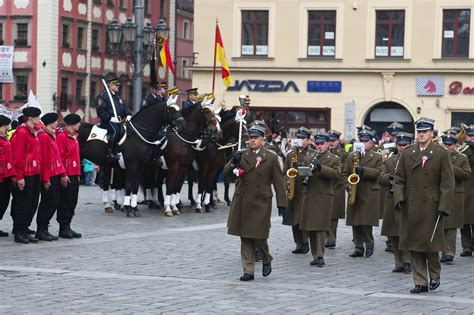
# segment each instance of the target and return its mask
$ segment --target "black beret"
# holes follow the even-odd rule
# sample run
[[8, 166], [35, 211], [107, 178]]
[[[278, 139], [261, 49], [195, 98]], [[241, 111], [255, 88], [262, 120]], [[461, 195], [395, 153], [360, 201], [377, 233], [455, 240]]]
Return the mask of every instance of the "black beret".
[[81, 117], [78, 114], [72, 113], [70, 114], [69, 114], [64, 117], [64, 121], [66, 125], [73, 125], [78, 123], [81, 121]]
[[11, 122], [11, 129], [16, 129], [20, 124], [21, 123], [17, 120], [15, 120]]
[[42, 122], [46, 125], [53, 123], [56, 121], [57, 121], [58, 117], [57, 113], [51, 112], [49, 113], [47, 113], [41, 117]]
[[35, 107], [27, 107], [22, 110], [23, 116], [25, 117], [25, 121], [27, 117], [38, 117], [41, 115], [41, 111], [39, 108]]
[[10, 125], [9, 124], [11, 123], [11, 119], [9, 117], [2, 115], [0, 115], [0, 126]]
[[20, 125], [24, 123], [25, 121], [26, 120], [24, 115], [20, 115], [20, 117], [19, 115], [17, 119], [18, 121], [18, 122]]

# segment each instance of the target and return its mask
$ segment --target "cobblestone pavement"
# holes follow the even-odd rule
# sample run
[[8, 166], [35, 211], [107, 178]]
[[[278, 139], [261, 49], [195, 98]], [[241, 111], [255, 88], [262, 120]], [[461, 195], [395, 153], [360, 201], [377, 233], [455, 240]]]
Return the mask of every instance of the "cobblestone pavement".
[[[282, 226], [275, 212], [269, 243], [274, 258], [272, 274], [266, 279], [261, 276], [261, 263], [257, 263], [256, 281], [242, 284], [238, 279], [241, 274], [239, 238], [227, 235], [225, 225], [229, 208], [221, 204], [212, 214], [196, 214], [192, 208], [186, 207], [183, 215], [171, 218], [164, 217], [162, 212], [141, 206], [143, 218], [127, 218], [120, 212], [105, 214], [100, 204], [101, 194], [97, 187], [82, 187], [76, 216], [72, 227], [84, 235], [82, 239], [19, 245], [12, 242], [12, 237], [0, 239], [0, 314], [21, 313], [217, 313], [378, 313], [452, 313], [465, 314], [474, 312], [474, 257], [462, 258], [457, 254], [454, 265], [443, 267], [440, 289], [428, 294], [413, 295], [408, 292], [412, 285], [411, 275], [392, 273], [393, 263], [392, 255], [384, 252], [384, 238], [380, 237], [380, 229], [375, 229], [376, 251], [371, 258], [351, 258], [347, 255], [352, 251], [351, 230], [341, 221], [337, 248], [326, 252], [326, 266], [322, 268], [310, 266], [311, 255], [291, 255], [293, 247], [290, 227]], [[7, 230], [11, 229], [11, 219], [7, 214], [0, 224], [0, 229]], [[49, 231], [57, 233], [57, 224], [53, 221]]]

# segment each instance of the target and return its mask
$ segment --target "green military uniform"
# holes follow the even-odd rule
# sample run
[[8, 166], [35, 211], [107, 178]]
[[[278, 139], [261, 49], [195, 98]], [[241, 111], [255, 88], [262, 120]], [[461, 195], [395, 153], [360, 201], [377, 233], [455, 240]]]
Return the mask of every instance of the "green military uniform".
[[[474, 175], [471, 175], [469, 179], [464, 183], [465, 193], [464, 197], [465, 201], [464, 225], [461, 231], [461, 244], [464, 252], [460, 255], [467, 256], [472, 256], [472, 252], [474, 251], [474, 189]], [[474, 170], [474, 145], [463, 152], [467, 157], [471, 170]]]
[[[303, 202], [303, 194], [302, 177], [297, 175], [294, 179], [294, 189], [293, 200], [288, 200], [287, 217], [281, 222], [285, 225], [292, 226], [293, 238], [296, 245], [295, 253], [299, 253], [308, 243], [308, 236], [305, 230], [301, 230], [299, 226]], [[289, 168], [297, 168], [297, 163], [308, 166], [314, 157], [315, 151], [308, 146], [300, 151], [297, 147], [286, 156], [283, 173], [286, 174]], [[296, 158], [296, 162], [292, 162], [292, 158]], [[288, 180], [288, 176], [284, 178]], [[305, 252], [309, 250], [307, 248]]]
[[318, 158], [321, 165], [320, 170], [313, 168], [313, 175], [306, 186], [302, 187], [304, 192], [303, 205], [299, 224], [301, 229], [308, 231], [310, 240], [311, 250], [314, 259], [323, 258], [324, 254], [326, 233], [331, 227], [331, 216], [333, 207], [334, 193], [334, 187], [341, 177], [341, 165], [339, 157], [327, 151]]
[[[441, 267], [439, 262], [438, 251], [445, 251], [446, 245], [444, 234], [444, 219], [440, 220], [435, 232], [433, 240], [430, 241], [437, 219], [438, 210], [450, 215], [454, 191], [454, 176], [448, 151], [431, 141], [423, 151], [416, 145], [408, 147], [402, 152], [397, 172], [394, 181], [394, 201], [396, 205], [402, 203], [400, 226], [400, 250], [410, 250], [413, 270], [413, 276], [415, 287], [411, 293], [427, 292], [428, 280], [427, 268], [428, 268], [431, 281], [431, 285], [438, 283], [432, 290], [439, 286]], [[421, 118], [417, 123], [417, 131], [432, 129], [434, 121]], [[424, 291], [416, 290], [422, 287]]]
[[[272, 259], [268, 249], [267, 240], [269, 236], [273, 194], [270, 186], [273, 184], [277, 197], [277, 203], [278, 207], [287, 207], [287, 199], [284, 178], [276, 155], [262, 146], [257, 153], [250, 149], [245, 150], [238, 167], [244, 172], [237, 179], [234, 196], [230, 207], [227, 228], [230, 235], [240, 236], [242, 244], [241, 251], [241, 258], [245, 273], [250, 274], [254, 274], [255, 252], [257, 247], [262, 254], [263, 263], [270, 263]], [[233, 169], [230, 162], [225, 165], [224, 172], [227, 176], [232, 174]], [[257, 159], [261, 160], [257, 167]]]
[[[380, 188], [377, 180], [382, 173], [383, 169], [382, 156], [371, 149], [366, 152], [360, 159], [359, 165], [364, 168], [364, 173], [360, 177], [360, 181], [357, 185], [357, 191], [355, 201], [353, 205], [348, 204], [346, 224], [352, 226], [353, 234], [353, 240], [355, 247], [355, 253], [362, 254], [364, 251], [364, 242], [366, 245], [366, 249], [373, 251], [374, 247], [374, 241], [372, 231], [372, 226], [378, 226], [379, 222], [379, 212], [377, 206], [379, 203], [379, 192]], [[356, 154], [353, 152], [349, 154], [344, 167], [343, 175], [346, 179], [353, 171], [352, 157]]]

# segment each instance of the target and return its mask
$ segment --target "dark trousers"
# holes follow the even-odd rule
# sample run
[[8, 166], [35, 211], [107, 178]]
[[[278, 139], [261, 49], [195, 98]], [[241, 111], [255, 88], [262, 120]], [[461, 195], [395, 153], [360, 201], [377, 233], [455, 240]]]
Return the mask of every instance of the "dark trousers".
[[262, 255], [262, 263], [266, 264], [272, 262], [273, 258], [269, 252], [268, 244], [266, 239], [257, 239], [247, 238], [241, 237], [241, 259], [244, 271], [244, 273], [254, 274], [255, 264], [255, 253], [257, 248]]
[[59, 191], [59, 204], [57, 214], [57, 221], [60, 225], [67, 225], [71, 223], [77, 203], [78, 199], [79, 187], [79, 176], [69, 176], [70, 182], [65, 188], [60, 184]]
[[47, 229], [50, 221], [58, 207], [59, 201], [59, 196], [60, 176], [58, 175], [50, 178], [50, 186], [48, 190], [44, 189], [44, 185], [41, 185], [41, 199], [39, 204], [37, 216], [36, 220], [38, 229]]
[[38, 205], [39, 200], [41, 183], [39, 174], [32, 176], [24, 176], [25, 183], [25, 187], [21, 192], [16, 186], [13, 190], [12, 209], [11, 213], [13, 220], [13, 225], [15, 230], [21, 232], [26, 232], [29, 227], [36, 212]]
[[465, 224], [461, 230], [461, 242], [463, 250], [467, 252], [471, 252], [474, 251], [474, 224]]
[[292, 228], [293, 238], [297, 249], [301, 249], [303, 246], [303, 244], [307, 244], [308, 242], [308, 235], [307, 231], [304, 231], [299, 228], [299, 225], [294, 225], [296, 226], [292, 226]]
[[10, 177], [2, 179], [4, 180], [0, 184], [0, 220], [2, 219], [8, 207], [10, 201], [11, 187], [12, 187], [11, 182], [11, 177]]
[[357, 251], [363, 253], [364, 251], [364, 242], [365, 244], [367, 249], [373, 249], [374, 247], [374, 239], [372, 230], [372, 226], [364, 225], [356, 225], [352, 227], [353, 235], [353, 242]]
[[[412, 273], [415, 286], [416, 285], [428, 286], [429, 280], [430, 279], [439, 279], [441, 271], [441, 265], [439, 261], [439, 256], [438, 252], [420, 252], [410, 251], [413, 272]], [[428, 273], [430, 275], [428, 280]]]

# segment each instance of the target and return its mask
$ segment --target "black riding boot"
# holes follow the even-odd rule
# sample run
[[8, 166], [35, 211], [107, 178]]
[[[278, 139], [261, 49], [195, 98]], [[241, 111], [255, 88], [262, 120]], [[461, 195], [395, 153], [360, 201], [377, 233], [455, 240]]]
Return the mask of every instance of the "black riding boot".
[[113, 137], [109, 137], [108, 140], [107, 155], [107, 159], [109, 159], [111, 161], [118, 161], [119, 159], [119, 157], [116, 152], [116, 144], [114, 139], [111, 138]]

